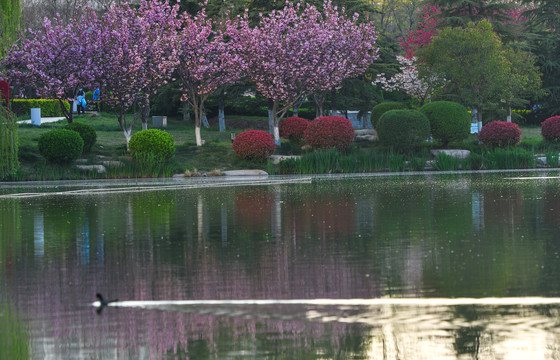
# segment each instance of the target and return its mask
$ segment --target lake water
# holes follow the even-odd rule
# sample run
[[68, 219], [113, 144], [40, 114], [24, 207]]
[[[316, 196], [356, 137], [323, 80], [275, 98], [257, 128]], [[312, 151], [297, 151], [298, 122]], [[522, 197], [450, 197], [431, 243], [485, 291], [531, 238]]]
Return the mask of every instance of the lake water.
[[[237, 183], [221, 179], [156, 182], [85, 182], [0, 185], [0, 358], [79, 359], [560, 359], [560, 173], [555, 172], [416, 174], [346, 178], [273, 178], [269, 181]], [[96, 292], [121, 301], [99, 310], [93, 306]]]

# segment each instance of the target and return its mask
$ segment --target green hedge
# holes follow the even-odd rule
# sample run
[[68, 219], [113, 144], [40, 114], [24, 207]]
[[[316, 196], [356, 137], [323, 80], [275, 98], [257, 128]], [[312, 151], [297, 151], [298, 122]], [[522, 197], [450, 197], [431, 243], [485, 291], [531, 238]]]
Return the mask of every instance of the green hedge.
[[379, 141], [384, 145], [398, 151], [406, 152], [413, 150], [427, 140], [430, 135], [430, 123], [427, 117], [419, 111], [415, 110], [389, 110], [383, 114], [379, 120], [377, 131], [379, 137]]
[[447, 147], [450, 142], [455, 141], [460, 141], [465, 139], [470, 135], [471, 122], [471, 118], [467, 109], [460, 104], [455, 102], [445, 101], [437, 101], [428, 103], [419, 109], [429, 120], [433, 138], [442, 142], [444, 147]]
[[74, 122], [65, 126], [64, 128], [70, 130], [78, 132], [78, 133], [84, 142], [83, 153], [89, 153], [96, 141], [97, 137], [95, 129], [91, 125], [83, 123], [78, 122]]
[[46, 158], [48, 162], [62, 164], [69, 163], [81, 156], [83, 151], [84, 143], [78, 132], [66, 129], [55, 129], [41, 135], [38, 144], [39, 153]]
[[382, 102], [373, 107], [371, 112], [370, 119], [372, 125], [375, 130], [378, 126], [378, 123], [381, 116], [386, 112], [390, 110], [397, 110], [406, 109], [407, 105], [402, 103], [396, 102]]
[[[59, 100], [29, 99], [14, 99], [12, 102], [11, 109], [17, 116], [24, 115], [30, 115], [31, 111], [31, 108], [41, 108], [41, 117], [60, 117], [64, 116], [60, 107]], [[67, 110], [69, 110], [70, 106], [69, 102], [64, 100], [65, 105]]]
[[156, 129], [150, 129], [146, 130], [143, 130], [136, 133], [132, 136], [129, 142], [130, 155], [135, 159], [150, 154], [158, 161], [166, 161], [173, 157], [175, 152], [175, 145], [172, 136], [168, 133], [162, 130]]

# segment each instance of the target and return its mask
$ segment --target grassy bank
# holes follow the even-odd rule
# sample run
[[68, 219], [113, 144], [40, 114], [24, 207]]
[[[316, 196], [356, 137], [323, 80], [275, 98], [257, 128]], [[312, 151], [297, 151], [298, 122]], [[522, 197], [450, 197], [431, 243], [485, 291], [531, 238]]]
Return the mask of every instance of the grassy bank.
[[[175, 157], [157, 173], [135, 164], [130, 157], [126, 149], [125, 138], [115, 115], [104, 113], [100, 115], [90, 114], [74, 116], [74, 121], [86, 123], [94, 127], [97, 134], [97, 141], [90, 154], [83, 154], [80, 164], [89, 165], [111, 162], [121, 162], [121, 166], [113, 168], [108, 168], [106, 174], [98, 174], [94, 171], [79, 171], [74, 165], [60, 166], [48, 164], [38, 151], [38, 141], [41, 135], [53, 129], [63, 128], [67, 123], [66, 119], [53, 123], [45, 123], [38, 127], [26, 124], [20, 124], [18, 129], [19, 141], [19, 156], [21, 163], [21, 168], [15, 180], [83, 179], [96, 178], [117, 178], [167, 176], [195, 169], [201, 172], [216, 170], [226, 170], [244, 168], [266, 168], [266, 164], [256, 164], [240, 160], [234, 153], [231, 147], [231, 132], [237, 133], [242, 130], [230, 130], [220, 133], [215, 126], [208, 129], [203, 127], [201, 131], [205, 144], [201, 147], [196, 146], [194, 134], [194, 125], [183, 121], [179, 119], [169, 118], [167, 122], [167, 130], [172, 136], [176, 145]], [[135, 122], [133, 129], [133, 133], [141, 130], [141, 122]]]
[[[265, 163], [253, 163], [239, 159], [234, 153], [231, 147], [231, 133], [239, 133], [248, 127], [259, 128], [266, 128], [266, 118], [240, 117], [229, 117], [225, 123], [234, 126], [221, 133], [216, 126], [201, 129], [202, 138], [206, 143], [200, 147], [195, 146], [194, 125], [177, 118], [168, 118], [167, 130], [173, 137], [176, 147], [175, 157], [168, 164], [151, 164], [141, 166], [132, 161], [126, 149], [125, 139], [115, 115], [104, 113], [75, 116], [74, 121], [88, 123], [96, 129], [97, 141], [90, 154], [84, 154], [78, 163], [85, 165], [106, 164], [119, 164], [119, 166], [107, 166], [107, 172], [102, 174], [94, 170], [79, 170], [74, 165], [62, 166], [48, 164], [38, 151], [38, 141], [41, 134], [66, 125], [66, 119], [53, 123], [46, 123], [39, 127], [28, 125], [19, 125], [19, 153], [21, 168], [14, 180], [38, 180], [151, 177], [170, 176], [196, 170], [200, 173], [238, 169], [262, 169], [276, 174], [291, 173], [356, 172], [383, 171], [421, 170], [426, 161], [435, 161], [435, 170], [448, 170], [457, 168], [459, 163], [451, 159], [441, 157], [436, 159], [428, 152], [432, 148], [440, 148], [438, 143], [426, 144], [414, 154], [400, 155], [383, 148], [376, 142], [356, 142], [346, 154], [324, 153], [303, 153], [304, 157], [298, 164], [292, 161], [276, 166]], [[469, 163], [463, 162], [459, 168], [498, 167], [532, 167], [536, 166], [533, 162], [527, 161], [527, 157], [541, 154], [551, 158], [560, 151], [558, 144], [550, 144], [543, 141], [539, 127], [522, 127], [523, 135], [522, 143], [510, 154], [490, 154], [479, 144], [476, 136], [472, 135], [462, 142], [449, 144], [451, 148], [467, 149], [475, 154]], [[300, 149], [285, 141], [276, 152], [280, 154], [301, 154]], [[141, 123], [137, 122], [134, 126], [133, 133], [141, 130]]]

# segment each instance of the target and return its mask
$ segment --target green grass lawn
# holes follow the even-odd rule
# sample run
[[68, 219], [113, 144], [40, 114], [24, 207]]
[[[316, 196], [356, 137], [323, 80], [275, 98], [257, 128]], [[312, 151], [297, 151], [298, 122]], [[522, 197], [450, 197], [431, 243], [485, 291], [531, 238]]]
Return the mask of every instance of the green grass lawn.
[[[231, 132], [238, 133], [242, 130], [233, 130], [229, 129], [225, 132], [219, 132], [217, 128], [201, 128], [201, 134], [205, 144], [200, 147], [196, 146], [194, 127], [192, 123], [187, 123], [177, 118], [168, 118], [166, 130], [172, 135], [176, 146], [175, 156], [170, 165], [171, 171], [175, 173], [183, 173], [186, 169], [204, 172], [214, 170], [227, 170], [243, 168], [266, 168], [266, 164], [257, 164], [244, 161], [238, 158], [234, 153], [231, 147]], [[97, 141], [90, 154], [86, 154], [82, 156], [90, 164], [99, 163], [100, 158], [108, 160], [119, 160], [129, 164], [133, 163], [127, 152], [125, 138], [115, 115], [106, 113], [95, 114], [75, 115], [73, 120], [91, 125], [95, 128], [97, 135]], [[20, 124], [18, 129], [19, 145], [19, 154], [22, 171], [30, 174], [31, 179], [48, 177], [48, 174], [32, 174], [38, 169], [44, 173], [44, 167], [54, 167], [46, 163], [38, 151], [38, 142], [41, 135], [53, 129], [62, 128], [67, 124], [66, 119], [51, 123], [45, 123], [38, 127], [28, 124]], [[142, 130], [142, 124], [138, 120], [133, 127], [133, 133]], [[132, 115], [127, 115], [128, 125], [132, 120]], [[106, 176], [122, 176], [126, 174], [110, 174]], [[52, 176], [63, 171], [59, 169]], [[152, 125], [150, 120], [148, 126]]]

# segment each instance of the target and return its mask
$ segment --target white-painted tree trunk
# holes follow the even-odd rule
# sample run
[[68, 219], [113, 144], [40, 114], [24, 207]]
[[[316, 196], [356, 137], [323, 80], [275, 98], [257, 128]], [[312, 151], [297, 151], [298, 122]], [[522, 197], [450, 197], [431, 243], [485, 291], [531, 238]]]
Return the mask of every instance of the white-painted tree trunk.
[[268, 111], [268, 119], [269, 129], [269, 133], [273, 134], [274, 132], [274, 110], [271, 108], [269, 108]]
[[223, 102], [220, 102], [218, 109], [219, 126], [219, 130], [220, 132], [224, 132], [226, 129], [225, 121], [224, 106]]
[[202, 146], [201, 132], [201, 128], [199, 124], [196, 124], [195, 127], [195, 131], [196, 145], [198, 146]]
[[274, 126], [274, 140], [277, 146], [281, 145], [280, 144], [279, 126], [276, 123]]
[[511, 106], [508, 106], [507, 111], [507, 122], [512, 122], [512, 111]]
[[210, 127], [205, 110], [202, 115], [202, 124], [207, 128], [209, 128]]

